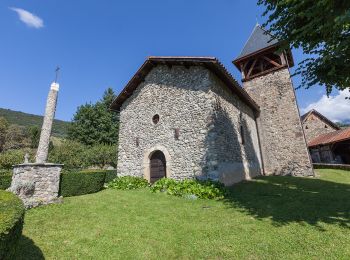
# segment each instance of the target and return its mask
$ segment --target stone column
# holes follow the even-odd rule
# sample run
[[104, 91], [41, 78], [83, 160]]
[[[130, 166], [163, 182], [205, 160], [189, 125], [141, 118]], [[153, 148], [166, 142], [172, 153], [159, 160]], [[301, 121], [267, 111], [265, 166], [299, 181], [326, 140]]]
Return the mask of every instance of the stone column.
[[45, 163], [47, 159], [48, 155], [49, 146], [52, 127], [53, 122], [55, 114], [58, 94], [59, 87], [58, 83], [55, 82], [51, 84], [51, 87], [48, 95], [46, 107], [45, 114], [41, 131], [40, 139], [39, 144], [37, 151], [36, 158], [36, 163]]

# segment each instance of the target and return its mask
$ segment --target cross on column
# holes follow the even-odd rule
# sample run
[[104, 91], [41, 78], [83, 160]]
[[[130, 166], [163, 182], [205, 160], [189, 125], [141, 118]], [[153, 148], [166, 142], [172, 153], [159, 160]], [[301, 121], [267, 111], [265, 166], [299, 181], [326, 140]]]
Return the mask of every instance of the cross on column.
[[55, 76], [55, 83], [57, 83], [58, 76], [60, 68], [58, 65], [55, 71], [56, 75]]

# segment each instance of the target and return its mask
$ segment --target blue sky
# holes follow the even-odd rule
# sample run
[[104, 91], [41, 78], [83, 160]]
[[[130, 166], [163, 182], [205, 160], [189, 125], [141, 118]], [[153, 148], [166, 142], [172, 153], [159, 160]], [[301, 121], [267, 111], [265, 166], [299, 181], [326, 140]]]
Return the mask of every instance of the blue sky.
[[[256, 23], [256, 16], [262, 24], [262, 8], [256, 5], [256, 0], [179, 0], [175, 1], [165, 0], [138, 0], [118, 1], [108, 0], [90, 1], [76, 0], [72, 1], [54, 0], [47, 1], [39, 0], [13, 1], [2, 0], [0, 4], [0, 107], [36, 114], [43, 114], [50, 83], [53, 82], [55, 66], [60, 65], [62, 69], [59, 81], [60, 89], [56, 118], [70, 121], [78, 105], [98, 100], [107, 87], [112, 87], [118, 94], [148, 55], [175, 56], [214, 56], [220, 59], [236, 79], [240, 81], [240, 74], [231, 62], [240, 52]], [[315, 106], [322, 109], [329, 100], [322, 101], [325, 93], [324, 88], [316, 87], [309, 90], [297, 90], [297, 98], [302, 111]], [[296, 64], [304, 58], [302, 52], [294, 49], [293, 53]], [[328, 115], [334, 108], [326, 107], [322, 112]], [[329, 115], [336, 120], [343, 120], [345, 116]], [[336, 92], [332, 102], [337, 103], [340, 95]], [[293, 78], [295, 86], [300, 82], [300, 78]], [[32, 17], [23, 11], [24, 9], [37, 17]], [[350, 114], [349, 105], [344, 108]], [[23, 16], [21, 21], [19, 14]]]

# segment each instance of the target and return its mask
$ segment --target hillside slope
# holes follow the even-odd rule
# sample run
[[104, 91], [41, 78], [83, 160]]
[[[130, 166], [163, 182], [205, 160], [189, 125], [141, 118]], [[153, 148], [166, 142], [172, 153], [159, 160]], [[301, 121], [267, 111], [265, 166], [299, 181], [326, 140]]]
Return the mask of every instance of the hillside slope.
[[[41, 128], [43, 120], [43, 116], [40, 116], [26, 113], [18, 111], [12, 111], [14, 110], [0, 108], [0, 117], [4, 117], [10, 124], [14, 124], [25, 127], [32, 126], [37, 126]], [[53, 126], [52, 135], [58, 137], [63, 137], [67, 135], [67, 130], [70, 123], [65, 121], [55, 119], [54, 122]]]

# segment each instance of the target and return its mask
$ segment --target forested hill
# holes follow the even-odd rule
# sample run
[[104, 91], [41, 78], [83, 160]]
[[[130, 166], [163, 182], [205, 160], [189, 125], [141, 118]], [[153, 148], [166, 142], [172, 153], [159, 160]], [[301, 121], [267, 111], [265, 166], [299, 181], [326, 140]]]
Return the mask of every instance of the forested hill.
[[[32, 126], [39, 126], [41, 129], [43, 118], [43, 116], [40, 116], [12, 110], [0, 108], [0, 117], [4, 117], [10, 124], [14, 124], [25, 127]], [[63, 137], [67, 135], [67, 129], [69, 125], [69, 122], [64, 121], [60, 120], [54, 120], [52, 135], [58, 137]]]

